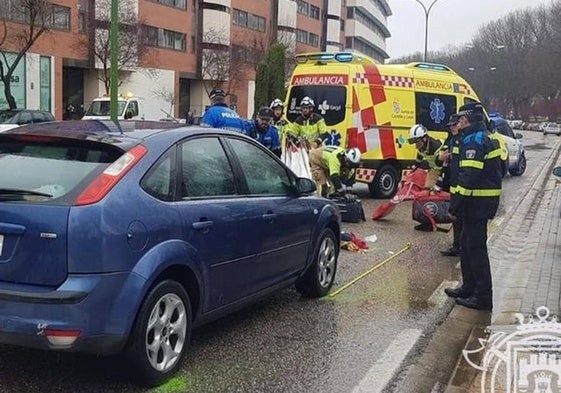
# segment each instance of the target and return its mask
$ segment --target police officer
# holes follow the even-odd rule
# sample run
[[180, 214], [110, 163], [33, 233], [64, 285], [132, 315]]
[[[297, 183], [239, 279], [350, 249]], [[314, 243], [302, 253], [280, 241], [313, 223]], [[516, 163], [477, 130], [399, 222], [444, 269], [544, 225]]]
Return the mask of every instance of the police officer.
[[310, 164], [313, 179], [316, 183], [322, 197], [326, 197], [330, 195], [330, 188], [327, 183], [331, 182], [335, 190], [335, 194], [343, 194], [345, 190], [344, 185], [351, 186], [354, 182], [354, 170], [360, 162], [361, 154], [359, 148], [351, 148], [346, 150], [337, 146], [322, 146], [312, 150], [310, 154]]
[[[410, 128], [408, 143], [415, 144], [417, 151], [417, 155], [416, 160], [413, 166], [413, 169], [420, 168], [429, 170], [424, 187], [430, 190], [434, 186], [441, 171], [441, 167], [437, 164], [437, 157], [443, 145], [441, 141], [428, 135], [428, 131], [426, 127], [421, 124], [416, 124]], [[434, 227], [429, 223], [422, 223], [413, 227], [417, 230], [424, 231], [432, 231]]]
[[259, 109], [256, 119], [248, 121], [246, 125], [246, 133], [253, 138], [257, 140], [280, 158], [281, 154], [281, 147], [279, 135], [277, 128], [270, 124], [273, 117], [273, 110], [268, 107], [263, 107]]
[[317, 147], [322, 143], [321, 136], [327, 133], [327, 127], [324, 118], [319, 114], [314, 112], [315, 104], [311, 98], [306, 96], [302, 99], [300, 104], [301, 114], [296, 118], [294, 122], [286, 126], [288, 132], [295, 137], [303, 139], [308, 142], [308, 145], [312, 147]]
[[462, 219], [463, 230], [461, 242], [461, 253], [462, 285], [457, 288], [445, 288], [446, 295], [456, 298], [456, 303], [472, 309], [492, 310], [492, 283], [489, 259], [487, 249], [487, 222], [494, 217], [498, 208], [502, 182], [501, 151], [498, 141], [491, 138], [486, 126], [483, 106], [479, 103], [470, 103], [461, 107], [458, 113], [461, 132], [459, 147], [459, 171], [456, 191], [453, 195], [449, 211], [451, 217], [458, 217]]
[[236, 112], [229, 108], [225, 101], [225, 94], [223, 90], [219, 88], [215, 88], [210, 91], [209, 97], [212, 105], [206, 110], [201, 120], [201, 126], [205, 127], [209, 127], [227, 129], [240, 132], [244, 132], [244, 122]]
[[[436, 191], [446, 191], [452, 194], [456, 193], [459, 171], [459, 131], [460, 133], [459, 116], [456, 114], [451, 115], [447, 126], [450, 132], [437, 158], [437, 164], [442, 167], [441, 175], [433, 189]], [[453, 242], [450, 248], [440, 252], [444, 256], [458, 256], [462, 247], [460, 243], [462, 230], [461, 219], [459, 216], [453, 222]]]

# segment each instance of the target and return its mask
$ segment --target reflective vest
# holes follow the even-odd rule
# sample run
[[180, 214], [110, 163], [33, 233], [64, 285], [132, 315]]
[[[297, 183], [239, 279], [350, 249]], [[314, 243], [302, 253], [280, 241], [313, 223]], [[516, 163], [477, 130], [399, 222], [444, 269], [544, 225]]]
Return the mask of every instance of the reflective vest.
[[309, 118], [305, 118], [301, 115], [297, 117], [293, 123], [287, 125], [287, 131], [292, 133], [298, 137], [303, 138], [310, 142], [317, 140], [321, 135], [327, 132], [327, 127], [325, 121], [322, 116], [316, 113], [312, 113]]

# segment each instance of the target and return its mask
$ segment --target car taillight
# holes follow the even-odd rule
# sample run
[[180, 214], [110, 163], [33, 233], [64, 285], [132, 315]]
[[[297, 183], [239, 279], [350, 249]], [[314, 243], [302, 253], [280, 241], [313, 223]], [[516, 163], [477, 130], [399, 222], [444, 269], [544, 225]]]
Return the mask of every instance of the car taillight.
[[82, 333], [78, 330], [65, 330], [45, 329], [44, 334], [50, 344], [54, 346], [58, 346], [65, 347], [73, 344], [80, 335]]
[[76, 200], [74, 205], [79, 206], [96, 203], [103, 199], [113, 187], [147, 152], [146, 146], [138, 145], [126, 153], [113, 163], [101, 174], [89, 184]]

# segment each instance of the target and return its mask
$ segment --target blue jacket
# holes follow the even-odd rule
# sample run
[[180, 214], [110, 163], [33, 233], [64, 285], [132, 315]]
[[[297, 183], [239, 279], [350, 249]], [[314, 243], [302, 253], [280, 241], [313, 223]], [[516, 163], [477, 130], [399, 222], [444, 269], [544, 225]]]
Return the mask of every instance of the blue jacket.
[[281, 146], [278, 129], [274, 126], [268, 125], [265, 130], [260, 130], [257, 120], [248, 120], [246, 123], [245, 133], [251, 137], [255, 139], [274, 153], [280, 158]]
[[201, 126], [208, 127], [226, 129], [240, 132], [244, 132], [244, 122], [240, 116], [236, 112], [232, 110], [225, 104], [219, 103], [220, 104], [215, 104], [206, 110], [201, 120]]

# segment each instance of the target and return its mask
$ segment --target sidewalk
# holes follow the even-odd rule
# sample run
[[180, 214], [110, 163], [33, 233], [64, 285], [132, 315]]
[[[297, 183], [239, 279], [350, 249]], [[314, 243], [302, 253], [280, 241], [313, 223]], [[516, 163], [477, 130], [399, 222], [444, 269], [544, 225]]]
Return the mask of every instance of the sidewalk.
[[[516, 210], [516, 214], [511, 214], [501, 222], [495, 224], [500, 226], [500, 230], [489, 240], [489, 253], [492, 269], [494, 289], [494, 308], [489, 324], [496, 327], [501, 331], [515, 330], [515, 313], [521, 313], [525, 315], [534, 314], [537, 308], [543, 306], [548, 307], [552, 315], [561, 315], [561, 184], [556, 181], [551, 173], [554, 166], [561, 166], [561, 156], [560, 143], [557, 143], [552, 155]], [[445, 393], [482, 393], [481, 380], [485, 375], [471, 367], [460, 354], [458, 364]], [[480, 348], [479, 338], [487, 338], [484, 327], [475, 327], [465, 349], [474, 350]], [[507, 391], [505, 385], [492, 387], [488, 385], [485, 391], [498, 393]], [[507, 380], [504, 367], [497, 375], [498, 380]], [[479, 361], [486, 354], [483, 352], [478, 355]]]

